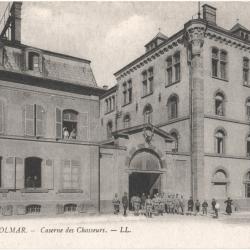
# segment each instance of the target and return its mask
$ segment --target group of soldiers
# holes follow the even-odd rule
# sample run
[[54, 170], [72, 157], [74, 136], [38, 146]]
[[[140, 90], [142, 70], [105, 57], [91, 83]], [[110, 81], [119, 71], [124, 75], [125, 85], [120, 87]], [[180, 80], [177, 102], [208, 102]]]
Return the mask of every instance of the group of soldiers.
[[[139, 216], [140, 214], [144, 215], [148, 217], [152, 217], [152, 215], [163, 215], [163, 213], [174, 214], [179, 214], [184, 215], [185, 211], [185, 202], [182, 194], [173, 194], [157, 193], [151, 196], [144, 193], [141, 195], [137, 194], [137, 195], [132, 196], [130, 202], [132, 210], [135, 216]], [[207, 215], [208, 203], [205, 199], [201, 204], [199, 200], [194, 201], [192, 197], [190, 197], [187, 202], [187, 208], [186, 215], [198, 215], [202, 210], [202, 215]], [[214, 214], [214, 218], [218, 218], [218, 213], [220, 205], [215, 199], [212, 199], [211, 206]], [[120, 210], [120, 201], [116, 193], [113, 202], [114, 210], [114, 214], [118, 214]], [[126, 216], [126, 211], [128, 207], [129, 203], [128, 197], [126, 192], [124, 195], [122, 198], [122, 202], [124, 213]], [[226, 207], [226, 213], [230, 215], [232, 212], [232, 201], [229, 197], [225, 202], [227, 206]]]

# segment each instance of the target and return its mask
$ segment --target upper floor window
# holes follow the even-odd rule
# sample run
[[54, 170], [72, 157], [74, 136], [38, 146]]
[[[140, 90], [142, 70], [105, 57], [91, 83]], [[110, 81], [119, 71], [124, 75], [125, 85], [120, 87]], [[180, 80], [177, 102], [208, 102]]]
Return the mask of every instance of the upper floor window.
[[224, 130], [220, 129], [215, 133], [215, 135], [216, 153], [219, 154], [224, 154], [225, 152], [225, 134]]
[[106, 108], [106, 113], [108, 113], [112, 111], [114, 111], [115, 107], [115, 96], [113, 96], [115, 95], [111, 96], [106, 99], [105, 98]]
[[147, 104], [144, 108], [143, 113], [144, 119], [144, 123], [152, 123], [152, 114], [153, 110], [151, 105], [149, 104]]
[[25, 135], [32, 136], [39, 136], [43, 137], [45, 132], [45, 111], [43, 107], [39, 105], [35, 104], [26, 104], [25, 107], [24, 111], [25, 127]]
[[39, 70], [39, 54], [34, 52], [29, 52], [28, 57], [28, 69], [31, 70]]
[[109, 121], [107, 124], [107, 138], [112, 138], [112, 135], [113, 125], [112, 121]]
[[246, 101], [246, 111], [247, 119], [250, 119], [250, 97], [248, 97]]
[[249, 59], [247, 58], [243, 58], [243, 84], [245, 85], [249, 85]]
[[217, 93], [215, 97], [215, 114], [217, 115], [224, 116], [225, 114], [225, 98], [223, 94], [221, 93]]
[[142, 74], [142, 88], [143, 86], [142, 93], [142, 97], [146, 96], [152, 93], [153, 93], [153, 88], [154, 76], [154, 72], [152, 67], [150, 68], [146, 71], [145, 70]]
[[250, 155], [250, 135], [248, 135], [246, 142], [246, 150], [247, 152], [246, 151], [248, 158]]
[[4, 133], [4, 102], [0, 100], [0, 134]]
[[129, 80], [128, 81], [123, 83], [123, 105], [124, 105], [128, 104], [132, 102], [132, 81], [131, 79]]
[[130, 116], [131, 115], [127, 114], [124, 116], [124, 121], [123, 119], [124, 124], [124, 128], [126, 128], [130, 127], [130, 119], [131, 121]]
[[219, 50], [216, 48], [212, 48], [212, 75], [213, 77], [217, 77], [225, 80], [226, 78], [227, 80], [227, 52], [223, 50]]
[[78, 114], [79, 113], [73, 110], [64, 110], [63, 113], [63, 138], [66, 139], [76, 139], [77, 133]]
[[180, 52], [176, 52], [173, 56], [169, 56], [167, 59], [167, 82], [168, 84], [172, 84], [172, 83], [180, 81], [181, 70], [180, 65]]
[[169, 97], [167, 105], [168, 107], [168, 117], [169, 119], [173, 119], [178, 117], [178, 97], [175, 95], [173, 95]]
[[250, 198], [250, 171], [249, 171], [245, 174], [244, 178], [245, 190], [245, 196], [246, 198]]
[[174, 131], [169, 134], [175, 139], [173, 143], [172, 152], [178, 152], [178, 146], [179, 142], [178, 137], [178, 133], [175, 131]]

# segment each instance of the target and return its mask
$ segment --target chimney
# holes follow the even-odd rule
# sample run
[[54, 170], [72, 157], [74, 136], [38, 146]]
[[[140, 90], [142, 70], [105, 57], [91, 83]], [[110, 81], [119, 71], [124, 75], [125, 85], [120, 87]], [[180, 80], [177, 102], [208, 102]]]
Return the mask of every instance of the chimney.
[[216, 24], [216, 8], [213, 7], [207, 4], [205, 4], [202, 6], [203, 10], [203, 19], [207, 21], [208, 23], [212, 24]]
[[21, 42], [21, 12], [22, 2], [13, 2], [10, 12], [11, 14], [12, 23], [11, 30], [11, 39], [12, 41]]

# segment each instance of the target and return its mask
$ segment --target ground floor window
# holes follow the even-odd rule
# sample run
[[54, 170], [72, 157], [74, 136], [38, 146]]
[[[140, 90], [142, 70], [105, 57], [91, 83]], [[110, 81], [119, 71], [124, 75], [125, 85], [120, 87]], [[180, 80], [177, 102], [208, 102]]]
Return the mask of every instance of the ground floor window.
[[34, 204], [32, 205], [28, 205], [26, 208], [26, 212], [27, 214], [31, 214], [40, 213], [41, 209], [41, 205], [38, 205]]
[[245, 178], [244, 182], [245, 184], [245, 196], [246, 198], [250, 198], [250, 170], [248, 173], [247, 171], [247, 175], [246, 173], [244, 180]]
[[41, 169], [42, 159], [35, 157], [30, 157], [25, 159], [25, 188], [41, 188]]
[[64, 212], [76, 212], [77, 206], [76, 204], [68, 204], [64, 205]]

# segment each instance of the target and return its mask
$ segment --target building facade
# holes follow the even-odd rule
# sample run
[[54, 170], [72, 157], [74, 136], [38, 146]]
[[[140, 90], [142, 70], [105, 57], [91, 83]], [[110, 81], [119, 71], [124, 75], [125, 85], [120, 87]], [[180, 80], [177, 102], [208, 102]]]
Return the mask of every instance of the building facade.
[[[196, 199], [209, 201], [213, 198], [223, 200], [230, 196], [238, 209], [248, 209], [250, 205], [250, 119], [250, 88], [249, 71], [250, 31], [238, 23], [230, 30], [223, 29], [216, 24], [216, 9], [208, 5], [203, 5], [203, 15], [184, 24], [183, 29], [169, 38], [160, 32], [149, 42], [145, 45], [145, 53], [115, 73], [117, 84], [109, 89], [98, 87], [88, 60], [31, 47], [21, 44], [21, 2], [12, 4], [9, 20], [1, 34], [0, 55], [0, 177], [1, 207], [2, 214], [50, 213], [111, 211], [113, 195], [117, 192], [120, 198], [126, 191], [130, 197], [136, 194], [160, 192], [183, 195], [186, 200], [191, 196]], [[5, 38], [9, 28], [11, 36]]]

